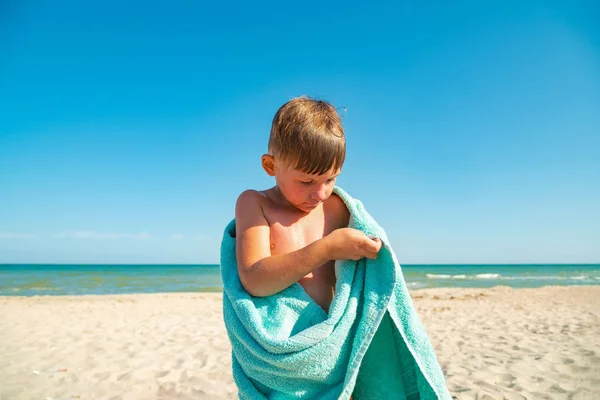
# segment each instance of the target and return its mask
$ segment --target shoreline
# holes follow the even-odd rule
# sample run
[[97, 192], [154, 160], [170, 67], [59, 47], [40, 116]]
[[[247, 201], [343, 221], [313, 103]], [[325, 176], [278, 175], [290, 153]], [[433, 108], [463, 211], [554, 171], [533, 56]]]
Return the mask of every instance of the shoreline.
[[[237, 392], [231, 373], [231, 349], [222, 319], [222, 292], [167, 292], [137, 294], [0, 296], [0, 354], [0, 398], [15, 399], [43, 398], [146, 399], [235, 399]], [[511, 288], [507, 286], [488, 288], [430, 288], [410, 290], [417, 311], [435, 349], [450, 392], [457, 399], [600, 399], [600, 285], [580, 286], [547, 286], [540, 288]]]
[[[222, 296], [224, 290], [220, 289], [219, 290], [199, 291], [186, 291], [178, 292], [174, 291], [154, 292], [120, 293], [90, 294], [62, 294], [56, 295], [46, 294], [24, 295], [0, 295], [0, 300], [6, 299], [23, 298], [90, 298], [97, 297], [101, 298], [139, 296], [162, 296], [179, 295], [184, 296], [207, 295], [217, 295]], [[556, 285], [549, 285], [530, 287], [513, 287], [506, 285], [498, 285], [487, 287], [457, 287], [445, 286], [437, 287], [407, 288], [411, 295], [429, 291], [444, 291], [448, 290], [461, 291], [471, 291], [475, 290], [480, 291], [497, 290], [501, 290], [505, 289], [518, 291], [525, 290], [533, 290], [559, 288], [598, 288], [600, 291], [600, 283], [596, 284]]]

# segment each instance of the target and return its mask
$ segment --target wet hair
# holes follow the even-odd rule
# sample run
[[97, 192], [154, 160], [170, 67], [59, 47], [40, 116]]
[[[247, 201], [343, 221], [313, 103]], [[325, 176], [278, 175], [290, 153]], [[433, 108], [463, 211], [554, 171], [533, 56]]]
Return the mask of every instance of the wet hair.
[[273, 119], [268, 146], [269, 152], [294, 168], [309, 174], [321, 175], [332, 169], [335, 171], [340, 170], [345, 160], [346, 146], [344, 130], [339, 116], [333, 105], [326, 101], [316, 100], [306, 96], [302, 96], [289, 101], [279, 108]]

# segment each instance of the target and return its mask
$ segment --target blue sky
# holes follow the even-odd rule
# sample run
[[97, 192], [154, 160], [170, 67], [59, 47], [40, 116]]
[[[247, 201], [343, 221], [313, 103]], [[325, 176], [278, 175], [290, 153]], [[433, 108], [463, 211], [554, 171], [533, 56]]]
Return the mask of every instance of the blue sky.
[[237, 195], [246, 188], [266, 189], [273, 183], [260, 167], [273, 114], [283, 102], [302, 93], [323, 98], [348, 109], [344, 122], [348, 145], [347, 160], [338, 184], [363, 202], [385, 229], [402, 263], [600, 262], [600, 7], [596, 1], [564, 2], [399, 2], [360, 4], [337, 2], [209, 4], [205, 2], [10, 2], [0, 10], [0, 254], [0, 262], [109, 263], [217, 263], [221, 233], [232, 216]]

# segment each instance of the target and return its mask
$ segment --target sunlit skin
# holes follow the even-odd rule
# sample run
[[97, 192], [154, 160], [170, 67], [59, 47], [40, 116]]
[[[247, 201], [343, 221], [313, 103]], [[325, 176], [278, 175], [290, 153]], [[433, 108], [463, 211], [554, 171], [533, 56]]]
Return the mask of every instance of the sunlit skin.
[[305, 213], [311, 212], [331, 196], [337, 176], [341, 174], [341, 168], [334, 172], [333, 168], [329, 171], [322, 175], [310, 174], [295, 169], [289, 163], [285, 163], [275, 159], [272, 155], [267, 154], [262, 157], [263, 167], [268, 174], [275, 177], [276, 185], [272, 190], [282, 203], [287, 204]]
[[[347, 226], [347, 210], [339, 197], [332, 194], [336, 179], [342, 170], [333, 171], [333, 169], [322, 175], [310, 174], [297, 170], [287, 163], [281, 162], [271, 155], [267, 154], [262, 156], [262, 165], [266, 172], [276, 180], [276, 186], [263, 192], [269, 200], [269, 206], [264, 209], [270, 228], [271, 255], [285, 254], [306, 246], [311, 243], [327, 235], [336, 229]], [[335, 282], [334, 261], [330, 261], [314, 270], [298, 281], [304, 288], [307, 294], [327, 312], [334, 295]]]

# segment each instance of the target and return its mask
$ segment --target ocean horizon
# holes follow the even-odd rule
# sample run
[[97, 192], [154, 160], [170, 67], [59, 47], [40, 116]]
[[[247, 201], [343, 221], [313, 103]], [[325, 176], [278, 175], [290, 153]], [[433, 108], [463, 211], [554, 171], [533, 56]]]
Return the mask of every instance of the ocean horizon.
[[[127, 294], [173, 292], [222, 292], [222, 285], [219, 264], [0, 264], [0, 296], [77, 295]], [[501, 285], [516, 288], [533, 288], [551, 285], [556, 286], [600, 285], [600, 264], [404, 264], [402, 268], [405, 280], [409, 289], [448, 287], [460, 287], [487, 288]]]

